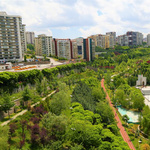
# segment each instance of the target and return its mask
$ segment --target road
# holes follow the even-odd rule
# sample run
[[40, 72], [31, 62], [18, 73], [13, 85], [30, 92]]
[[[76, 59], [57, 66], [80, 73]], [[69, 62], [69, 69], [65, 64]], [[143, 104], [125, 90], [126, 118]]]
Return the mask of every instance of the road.
[[114, 108], [109, 96], [105, 88], [104, 83], [104, 79], [102, 79], [101, 84], [102, 89], [103, 88], [106, 94], [106, 98], [109, 102], [110, 107], [113, 109], [114, 115], [117, 122], [117, 125], [120, 130], [121, 135], [123, 139], [128, 145], [130, 149], [135, 150], [136, 150], [134, 147], [134, 146], [131, 141], [126, 131], [125, 132], [125, 128], [123, 127], [121, 122], [116, 112], [116, 109]]
[[[56, 59], [49, 57], [45, 57], [49, 59], [51, 64], [53, 63], [54, 66], [60, 65], [64, 64], [57, 61], [54, 60]], [[36, 56], [36, 58], [43, 58], [43, 56]]]
[[[32, 68], [21, 70], [17, 70], [11, 69], [13, 70], [8, 70], [0, 71], [1, 72], [6, 72], [4, 71], [11, 72], [20, 72], [24, 71], [31, 70], [35, 69], [42, 70], [46, 68], [52, 68], [59, 65], [63, 65], [64, 64], [57, 61], [54, 61], [56, 60], [50, 57], [46, 57], [50, 60], [50, 63], [48, 64], [40, 64], [40, 61], [39, 64], [35, 65], [27, 65], [23, 67], [36, 66], [38, 66], [36, 68]], [[35, 56], [38, 58], [43, 58], [43, 56]]]
[[[27, 109], [24, 110], [14, 116], [8, 120], [2, 123], [1, 126], [7, 125], [9, 122], [17, 118], [17, 117], [22, 115], [28, 111]], [[55, 93], [57, 91], [54, 91], [48, 95], [41, 100], [43, 101], [48, 97]], [[31, 108], [35, 106], [41, 102], [38, 102], [32, 105], [31, 104]]]

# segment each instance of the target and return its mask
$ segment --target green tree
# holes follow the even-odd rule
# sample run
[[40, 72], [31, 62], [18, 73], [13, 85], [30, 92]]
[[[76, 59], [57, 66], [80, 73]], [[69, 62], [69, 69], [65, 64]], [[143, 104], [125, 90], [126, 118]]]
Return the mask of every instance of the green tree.
[[142, 115], [143, 115], [141, 125], [142, 123], [141, 129], [143, 129], [144, 133], [150, 136], [150, 110], [149, 106], [145, 106], [143, 110]]
[[97, 73], [97, 77], [100, 81], [102, 79], [104, 75], [104, 71], [100, 69], [98, 69]]
[[44, 59], [45, 61], [46, 59], [46, 54], [43, 55]]
[[93, 98], [92, 93], [92, 89], [90, 88], [89, 87], [86, 83], [82, 82], [79, 82], [74, 89], [72, 95], [72, 102], [78, 102], [82, 104], [83, 108], [89, 110], [94, 111], [95, 107], [94, 99]]
[[129, 98], [130, 96], [130, 100], [133, 102], [133, 106], [134, 108], [139, 110], [140, 112], [142, 110], [145, 104], [144, 103], [144, 98], [140, 90], [135, 88], [132, 88], [131, 92]]
[[50, 111], [55, 114], [58, 115], [60, 115], [62, 111], [69, 109], [70, 107], [71, 100], [70, 99], [70, 95], [69, 95], [63, 91], [59, 91], [61, 92], [56, 93], [53, 97], [52, 101], [50, 101], [50, 105], [49, 108], [50, 106]]
[[32, 44], [27, 44], [27, 48], [34, 51], [35, 49], [34, 45]]
[[126, 95], [124, 91], [125, 90], [119, 89], [118, 88], [115, 92], [115, 98], [117, 103], [122, 105], [122, 106], [126, 107], [127, 102], [128, 103]]
[[0, 103], [0, 109], [6, 113], [8, 113], [9, 118], [10, 118], [9, 111], [14, 105], [14, 101], [12, 101], [9, 94], [7, 93], [6, 95], [6, 92], [3, 96], [2, 102], [1, 100]]
[[24, 103], [25, 101], [27, 106], [28, 100], [32, 99], [31, 98], [31, 94], [28, 86], [27, 85], [24, 89], [22, 96], [24, 98], [22, 98]]
[[110, 84], [111, 80], [111, 74], [108, 72], [105, 76], [105, 80], [108, 85]]
[[46, 95], [48, 92], [48, 82], [46, 78], [43, 78], [42, 82], [41, 83], [44, 95]]
[[28, 61], [26, 60], [27, 58], [26, 54], [25, 56], [24, 54], [24, 62]]
[[98, 88], [99, 87], [94, 87], [92, 90], [92, 95], [94, 99], [95, 102], [104, 101], [105, 100], [105, 96], [106, 96], [102, 89], [100, 87]]
[[4, 127], [0, 126], [0, 149], [3, 150], [8, 150], [8, 145], [9, 147], [8, 140], [9, 130], [8, 126], [2, 126]]
[[101, 100], [98, 104], [97, 102], [96, 109], [96, 113], [100, 114], [101, 118], [102, 118], [102, 122], [107, 123], [109, 124], [114, 122], [114, 115], [112, 110], [107, 103], [106, 103], [102, 101]]
[[127, 123], [129, 119], [129, 118], [126, 114], [122, 116], [122, 120], [125, 121], [126, 125]]
[[57, 140], [62, 140], [64, 134], [65, 134], [68, 122], [67, 117], [63, 115], [57, 116], [56, 115], [51, 113], [50, 111], [49, 113], [45, 114], [43, 118], [42, 119], [42, 124], [45, 129], [47, 129], [47, 132], [48, 130], [50, 136], [57, 138]]
[[36, 90], [40, 96], [41, 94], [42, 96], [43, 88], [43, 87], [40, 81], [38, 80], [36, 80]]

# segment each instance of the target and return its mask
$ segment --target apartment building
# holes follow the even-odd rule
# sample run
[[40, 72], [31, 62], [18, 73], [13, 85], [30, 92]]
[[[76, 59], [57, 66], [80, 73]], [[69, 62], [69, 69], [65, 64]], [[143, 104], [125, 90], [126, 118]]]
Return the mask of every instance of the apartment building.
[[97, 45], [94, 46], [96, 46], [103, 47], [104, 49], [105, 45], [105, 36], [101, 34], [98, 34], [96, 40]]
[[8, 16], [6, 12], [0, 12], [0, 62], [11, 61], [17, 61], [15, 60], [22, 61], [23, 59], [24, 53], [26, 50], [26, 44], [25, 25], [22, 24], [22, 20], [21, 16], [9, 15]]
[[[111, 43], [115, 45], [116, 43], [116, 32], [106, 32], [106, 35], [112, 36], [111, 41], [112, 39], [115, 40]], [[110, 43], [110, 45], [111, 45], [111, 44]]]
[[91, 38], [84, 39], [81, 37], [71, 40], [72, 39], [55, 39], [54, 37], [53, 42], [53, 51], [52, 55], [58, 56], [59, 57], [63, 57], [69, 60], [72, 59], [77, 59], [79, 55], [81, 59], [86, 59], [88, 61], [92, 61], [94, 59], [95, 55], [95, 44], [94, 40], [90, 39]]
[[77, 58], [79, 55], [82, 60], [84, 57], [84, 51], [83, 42], [83, 38], [81, 37], [74, 39], [76, 41], [77, 45]]
[[142, 45], [143, 39], [143, 34], [139, 32], [128, 31], [126, 34], [128, 37], [128, 46], [131, 46]]
[[78, 50], [77, 41], [75, 40], [71, 40], [72, 46], [72, 55], [73, 59], [77, 59], [78, 57]]
[[148, 34], [147, 37], [147, 45], [150, 46], [150, 34]]
[[105, 35], [99, 34], [90, 36], [87, 38], [90, 38], [94, 41], [95, 45], [95, 46], [99, 46], [106, 49], [107, 48], [114, 48], [114, 46], [116, 42], [116, 33], [114, 32], [109, 32]]
[[84, 59], [86, 59], [86, 61], [93, 61], [95, 56], [95, 44], [94, 40], [90, 39], [92, 38], [86, 38], [88, 39], [83, 39], [83, 43], [84, 49], [83, 47], [84, 51]]
[[26, 40], [27, 44], [34, 44], [35, 33], [33, 32], [28, 32], [30, 31], [26, 32]]
[[95, 43], [95, 46], [99, 46], [98, 45], [97, 41], [99, 34], [95, 34], [97, 35], [92, 35], [87, 38], [91, 38]]
[[53, 40], [54, 44], [53, 45], [55, 50], [55, 54], [54, 55], [59, 57], [63, 57], [67, 59], [72, 59], [73, 57], [72, 43], [70, 39], [56, 39], [54, 38]]
[[52, 54], [52, 36], [47, 36], [44, 34], [40, 34], [42, 35], [37, 35], [39, 36], [35, 38], [35, 47], [36, 55], [41, 56], [45, 55], [48, 56], [51, 54]]
[[54, 37], [53, 42], [53, 51], [52, 55], [58, 56], [59, 57], [63, 57], [69, 60], [71, 59], [75, 59], [78, 58], [78, 49], [77, 42], [76, 40], [66, 39], [55, 39]]
[[128, 36], [126, 35], [121, 35], [117, 37], [117, 43], [121, 46], [128, 46]]
[[136, 32], [137, 41], [137, 45], [142, 45], [143, 43], [143, 34], [139, 32]]

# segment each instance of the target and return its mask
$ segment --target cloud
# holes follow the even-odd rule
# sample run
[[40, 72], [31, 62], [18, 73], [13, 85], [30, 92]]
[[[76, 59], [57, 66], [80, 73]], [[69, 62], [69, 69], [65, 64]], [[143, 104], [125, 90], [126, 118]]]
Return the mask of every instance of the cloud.
[[[5, 11], [11, 15], [18, 15], [22, 16], [23, 22], [26, 26], [26, 30], [35, 31], [36, 35], [41, 33], [50, 34], [57, 31], [57, 34], [53, 33], [55, 35], [59, 36], [59, 32], [61, 36], [66, 32], [68, 37], [69, 33], [73, 32], [73, 36], [81, 36], [86, 37], [93, 34], [104, 34], [109, 31], [116, 31], [118, 35], [127, 33], [126, 31], [130, 30], [143, 32], [145, 34], [150, 32], [150, 20], [149, 18], [150, 14], [150, 10], [149, 8], [150, 4], [150, 0], [129, 0], [131, 1], [123, 0], [64, 0], [6, 0], [0, 0], [0, 10]], [[77, 29], [74, 31], [73, 29]], [[69, 36], [72, 37], [72, 35]]]

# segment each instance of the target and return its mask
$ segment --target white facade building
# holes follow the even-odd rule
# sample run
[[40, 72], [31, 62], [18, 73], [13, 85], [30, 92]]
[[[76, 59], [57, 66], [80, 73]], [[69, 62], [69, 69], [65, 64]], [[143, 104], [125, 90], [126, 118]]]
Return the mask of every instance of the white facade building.
[[25, 25], [22, 24], [22, 20], [21, 16], [7, 15], [7, 13], [5, 12], [0, 12], [0, 60], [1, 62], [10, 61], [17, 61], [15, 60], [22, 61], [23, 59], [24, 53], [26, 50], [26, 46], [25, 29]]
[[136, 86], [146, 86], [147, 80], [146, 82], [146, 77], [143, 77], [143, 75], [138, 75], [138, 80], [136, 82]]

